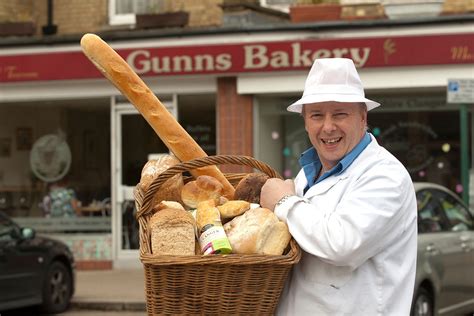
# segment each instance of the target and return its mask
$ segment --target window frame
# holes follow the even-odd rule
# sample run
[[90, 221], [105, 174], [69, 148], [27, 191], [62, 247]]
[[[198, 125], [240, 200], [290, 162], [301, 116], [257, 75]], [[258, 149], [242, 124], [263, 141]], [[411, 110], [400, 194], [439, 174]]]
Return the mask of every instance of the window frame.
[[136, 23], [136, 15], [135, 13], [123, 14], [116, 14], [116, 1], [118, 0], [110, 0], [108, 3], [108, 7], [109, 25], [135, 25]]

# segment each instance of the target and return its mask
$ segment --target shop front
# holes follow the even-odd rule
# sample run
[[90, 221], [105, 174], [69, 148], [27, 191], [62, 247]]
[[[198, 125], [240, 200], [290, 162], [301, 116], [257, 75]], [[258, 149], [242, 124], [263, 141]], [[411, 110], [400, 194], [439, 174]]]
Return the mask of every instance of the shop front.
[[[285, 107], [300, 97], [306, 75], [313, 59], [328, 57], [350, 57], [356, 63], [369, 98], [379, 101], [384, 105], [369, 113], [369, 129], [381, 144], [397, 156], [406, 166], [414, 181], [429, 181], [445, 185], [462, 196], [472, 191], [468, 185], [469, 169], [463, 169], [460, 162], [463, 155], [472, 160], [472, 145], [462, 148], [462, 137], [472, 137], [473, 127], [471, 108], [446, 102], [446, 86], [449, 78], [473, 78], [474, 33], [469, 33], [462, 27], [450, 27], [449, 31], [427, 30], [411, 35], [401, 32], [386, 36], [383, 30], [360, 31], [342, 36], [333, 32], [321, 33], [317, 39], [311, 31], [241, 35], [231, 39], [225, 36], [203, 35], [178, 39], [122, 39], [111, 44], [144, 80], [181, 124], [208, 154], [249, 154], [270, 164], [286, 178], [294, 177], [298, 169], [297, 158], [309, 145], [300, 116], [286, 112]], [[0, 208], [23, 224], [32, 226], [42, 233], [53, 235], [68, 242], [84, 267], [97, 268], [118, 267], [138, 264], [138, 224], [135, 217], [132, 189], [139, 182], [141, 169], [147, 160], [169, 152], [143, 118], [94, 67], [83, 55], [78, 44], [4, 49], [0, 54], [1, 69], [0, 74], [0, 195]], [[50, 216], [42, 203], [52, 184], [60, 180], [74, 191], [81, 205], [73, 216]], [[52, 145], [41, 139], [48, 135], [57, 141]]]

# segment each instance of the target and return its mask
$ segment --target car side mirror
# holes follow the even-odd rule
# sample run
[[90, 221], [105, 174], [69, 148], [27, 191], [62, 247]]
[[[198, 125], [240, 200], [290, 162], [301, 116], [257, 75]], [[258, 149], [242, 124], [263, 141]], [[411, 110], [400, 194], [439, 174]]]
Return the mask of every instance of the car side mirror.
[[32, 228], [24, 227], [26, 228], [21, 228], [21, 235], [23, 239], [31, 239], [35, 237], [35, 230]]

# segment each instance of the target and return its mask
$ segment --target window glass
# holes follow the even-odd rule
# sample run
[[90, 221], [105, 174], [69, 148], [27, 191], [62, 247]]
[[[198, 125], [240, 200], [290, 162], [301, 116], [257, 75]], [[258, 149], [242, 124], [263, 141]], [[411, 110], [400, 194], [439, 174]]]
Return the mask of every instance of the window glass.
[[[426, 95], [419, 94], [370, 96], [368, 97], [381, 102], [383, 106], [368, 113], [368, 129], [375, 136], [376, 140], [402, 162], [409, 172], [412, 179], [417, 182], [430, 182], [442, 185], [458, 194], [462, 193], [460, 161], [461, 152], [459, 118], [459, 112], [454, 106], [447, 107], [445, 101], [445, 93], [431, 92]], [[311, 146], [300, 115], [286, 111], [286, 107], [301, 96], [297, 95], [292, 97], [274, 96], [257, 96], [258, 106], [258, 122], [256, 126], [257, 148], [255, 148], [255, 157], [270, 164], [286, 178], [294, 178], [300, 169], [298, 159], [303, 151]], [[467, 152], [471, 152], [471, 148], [467, 148]]]
[[473, 229], [473, 221], [471, 216], [467, 209], [455, 198], [449, 195], [447, 192], [437, 191], [437, 195], [439, 196], [440, 204], [442, 207], [450, 224], [451, 230], [454, 231], [463, 231]]
[[431, 190], [422, 190], [417, 193], [418, 221], [418, 229], [419, 233], [425, 233], [438, 232], [447, 230], [447, 226], [445, 221], [443, 217], [442, 209], [436, 196]]

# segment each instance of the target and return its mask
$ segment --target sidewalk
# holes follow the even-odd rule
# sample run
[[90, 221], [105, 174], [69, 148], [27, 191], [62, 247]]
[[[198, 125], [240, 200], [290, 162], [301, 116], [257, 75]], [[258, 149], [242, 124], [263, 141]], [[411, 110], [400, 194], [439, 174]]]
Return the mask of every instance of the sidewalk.
[[146, 311], [145, 296], [144, 270], [136, 268], [134, 269], [114, 269], [110, 270], [76, 271], [76, 290], [71, 302], [71, 309], [87, 310], [130, 311]]

